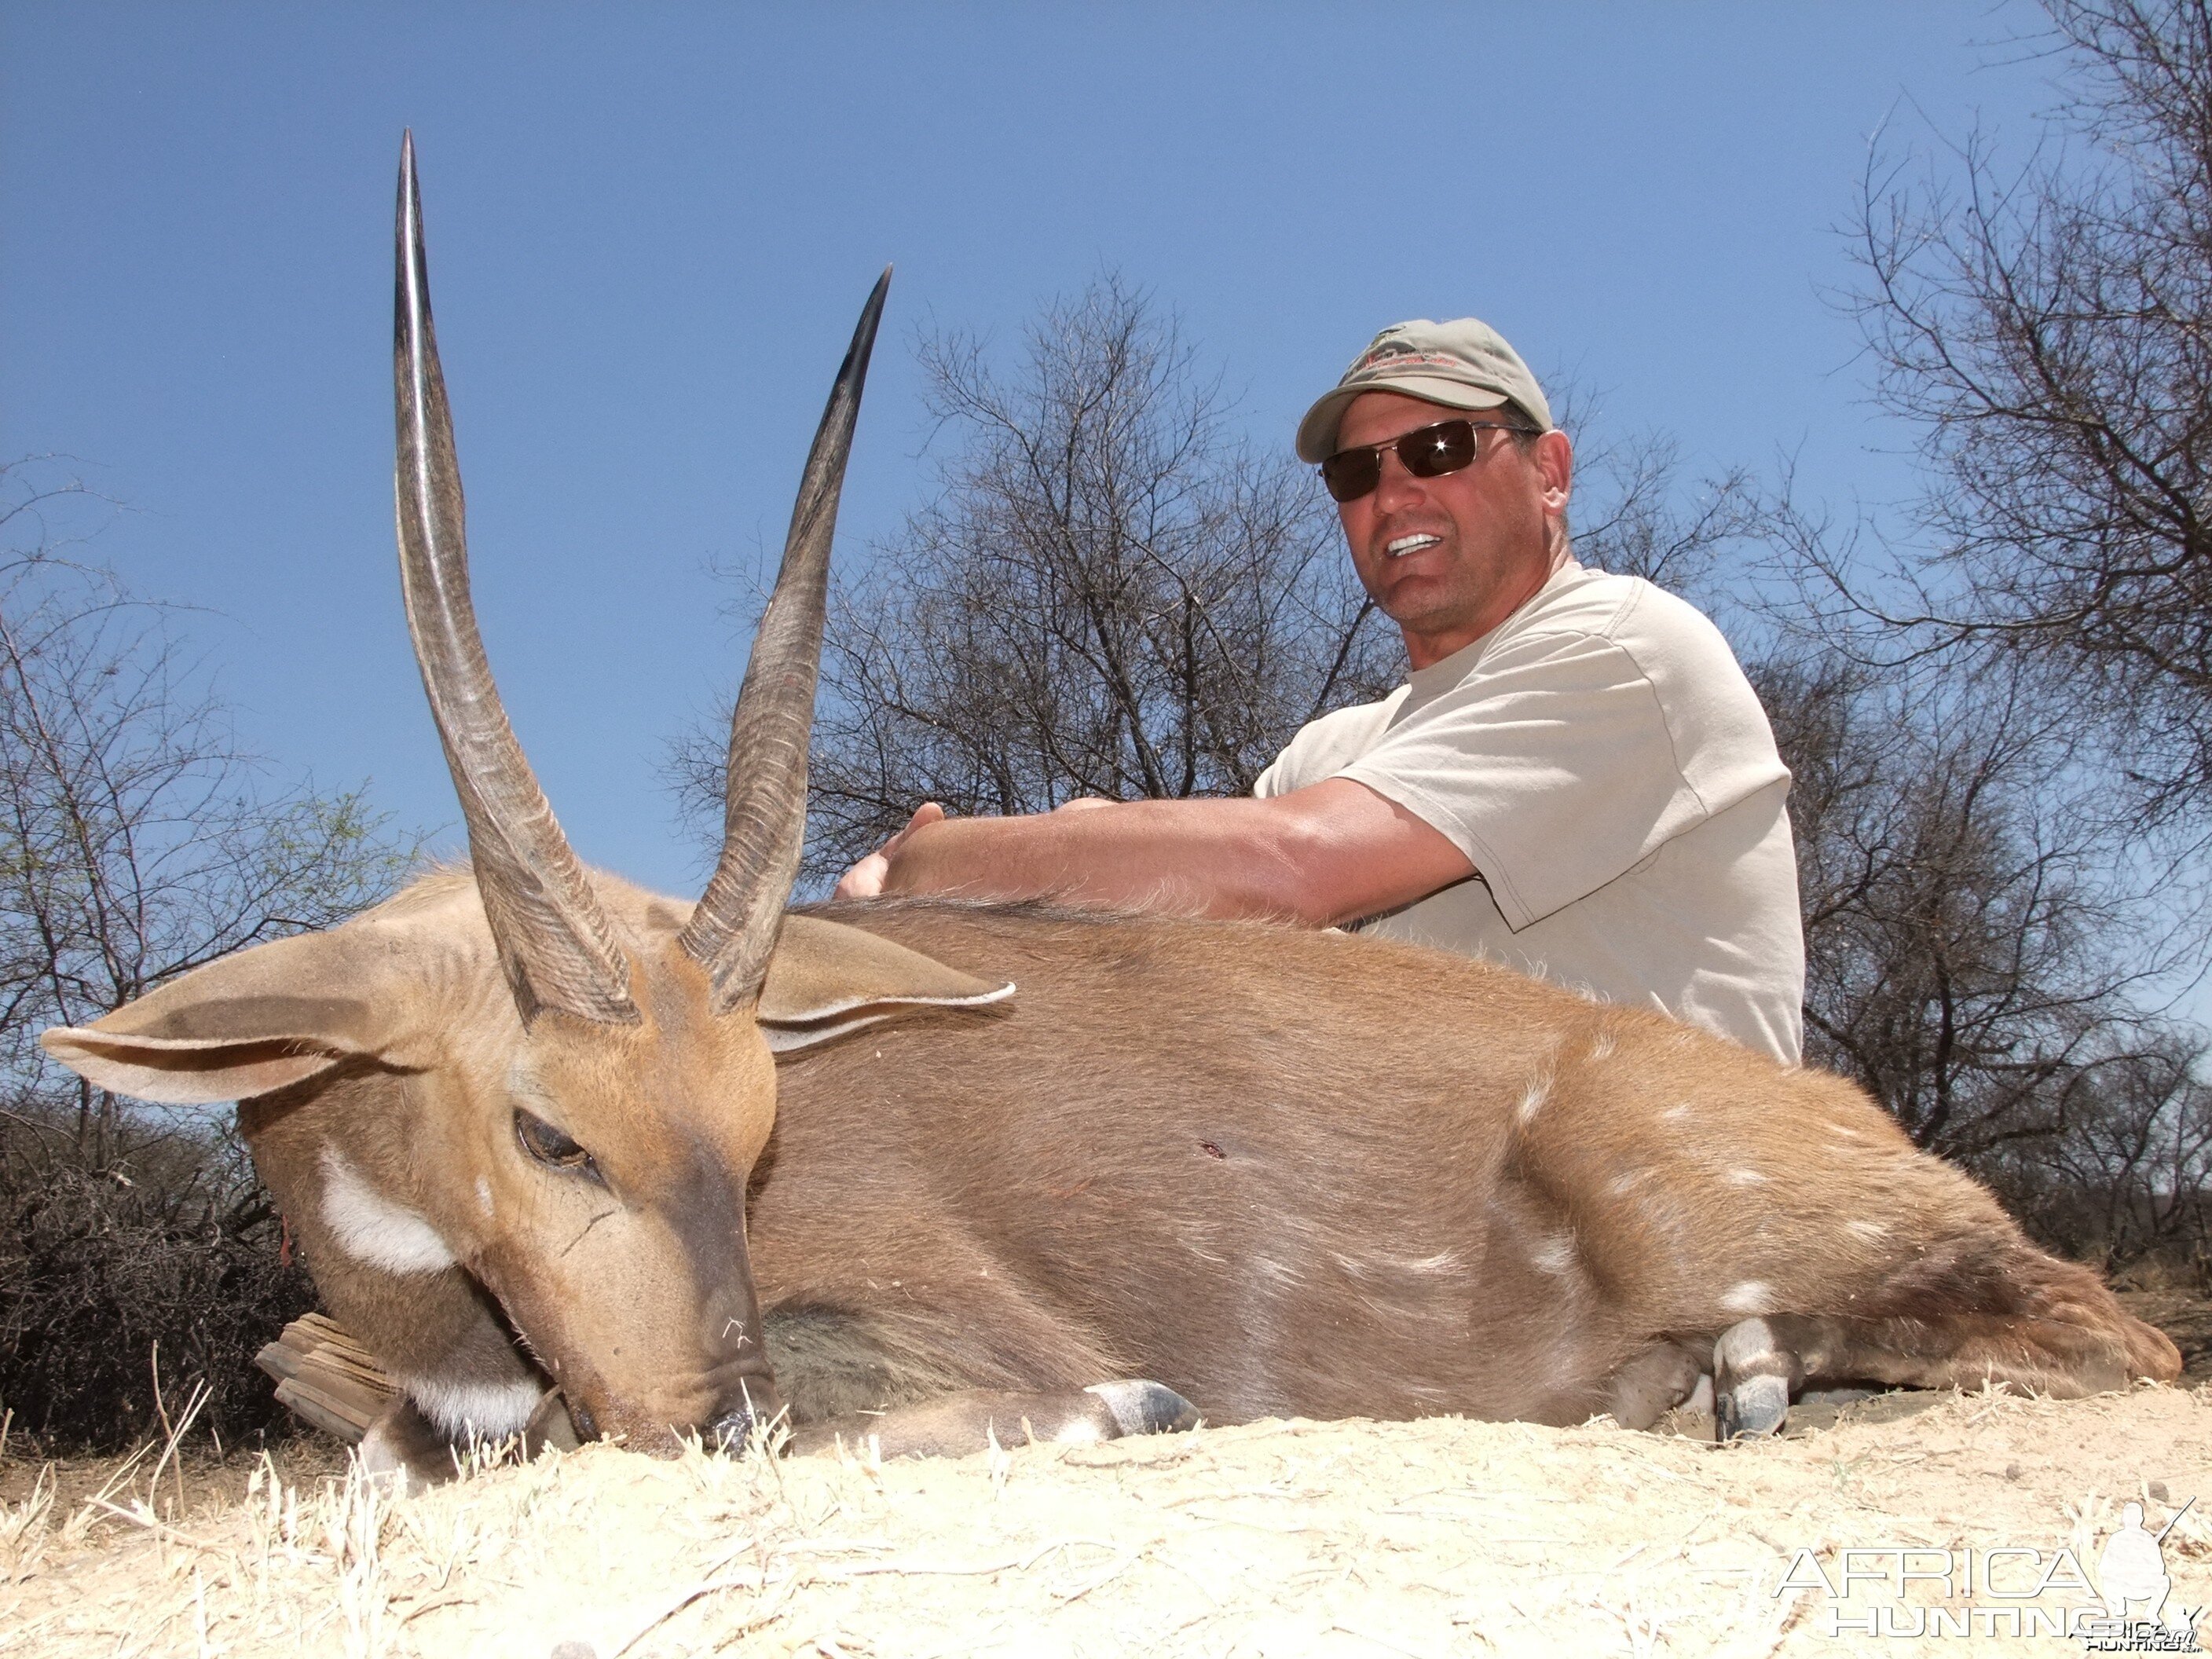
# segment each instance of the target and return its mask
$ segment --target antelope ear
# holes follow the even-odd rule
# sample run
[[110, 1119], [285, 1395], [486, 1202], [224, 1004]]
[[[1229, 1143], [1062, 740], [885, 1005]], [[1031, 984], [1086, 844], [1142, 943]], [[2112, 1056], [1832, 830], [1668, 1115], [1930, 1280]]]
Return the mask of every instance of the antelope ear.
[[780, 1053], [802, 1048], [921, 1006], [975, 1006], [1000, 1001], [1014, 994], [1012, 983], [993, 984], [953, 969], [922, 954], [851, 926], [795, 915], [786, 918], [754, 1012], [771, 1049]]
[[189, 974], [85, 1027], [51, 1027], [39, 1039], [46, 1052], [100, 1088], [161, 1104], [206, 1104], [247, 1098], [311, 1078], [350, 1055], [377, 1053], [385, 1044], [393, 999], [386, 994], [398, 969], [390, 939], [343, 928], [275, 941], [236, 953]]

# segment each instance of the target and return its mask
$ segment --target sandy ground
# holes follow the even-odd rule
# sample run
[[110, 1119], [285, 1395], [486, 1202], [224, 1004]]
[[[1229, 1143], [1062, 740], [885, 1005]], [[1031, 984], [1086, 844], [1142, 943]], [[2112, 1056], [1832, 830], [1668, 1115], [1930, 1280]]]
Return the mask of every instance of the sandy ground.
[[[1566, 1431], [1442, 1419], [1411, 1424], [1277, 1422], [1083, 1448], [1029, 1446], [942, 1462], [641, 1457], [604, 1445], [392, 1498], [298, 1461], [252, 1472], [236, 1495], [141, 1467], [104, 1498], [54, 1498], [54, 1476], [0, 1512], [0, 1655], [479, 1655], [575, 1659], [684, 1655], [1382, 1655], [2082, 1652], [2079, 1638], [2019, 1639], [1969, 1610], [2030, 1605], [2054, 1613], [2094, 1600], [2066, 1563], [2094, 1573], [2125, 1499], [2141, 1501], [2152, 1531], [2197, 1496], [2162, 1544], [2176, 1606], [2212, 1600], [2212, 1390], [2194, 1386], [2063, 1403], [1993, 1395], [1887, 1397], [1787, 1439], [1727, 1448], [1599, 1425]], [[1970, 1634], [1909, 1640], [1851, 1633], [1869, 1616], [1907, 1620], [1892, 1555], [1853, 1557], [1868, 1577], [1835, 1604], [1814, 1581], [1841, 1575], [1841, 1550], [1912, 1547], [1919, 1571], [1948, 1563], [1953, 1581], [1915, 1581], [1907, 1602], [1963, 1617]], [[2039, 1551], [2007, 1559], [1996, 1589], [2051, 1588], [2024, 1603], [1967, 1595], [1960, 1550]]]

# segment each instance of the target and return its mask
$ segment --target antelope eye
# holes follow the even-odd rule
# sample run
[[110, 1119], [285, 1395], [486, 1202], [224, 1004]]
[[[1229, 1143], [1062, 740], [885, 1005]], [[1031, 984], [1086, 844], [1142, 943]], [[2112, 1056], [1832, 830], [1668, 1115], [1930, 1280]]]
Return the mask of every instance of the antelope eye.
[[532, 1114], [517, 1108], [514, 1119], [517, 1139], [530, 1158], [549, 1167], [598, 1177], [597, 1165], [590, 1153], [568, 1134]]

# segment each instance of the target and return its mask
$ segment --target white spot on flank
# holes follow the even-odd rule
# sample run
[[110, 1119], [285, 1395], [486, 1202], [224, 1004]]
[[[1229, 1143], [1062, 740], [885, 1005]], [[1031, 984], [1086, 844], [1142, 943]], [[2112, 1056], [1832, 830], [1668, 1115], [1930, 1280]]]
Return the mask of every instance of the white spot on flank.
[[494, 1201], [487, 1178], [480, 1176], [476, 1182], [475, 1188], [480, 1209], [485, 1217], [489, 1218], [494, 1215]]
[[1850, 1139], [1856, 1139], [1861, 1138], [1859, 1132], [1839, 1124], [1832, 1124], [1829, 1126], [1834, 1133], [1841, 1137]]
[[1575, 1266], [1575, 1253], [1573, 1239], [1571, 1235], [1559, 1234], [1547, 1237], [1531, 1249], [1531, 1261], [1535, 1267], [1545, 1273], [1563, 1276], [1572, 1273]]
[[1428, 1256], [1416, 1258], [1375, 1250], [1359, 1257], [1340, 1252], [1332, 1252], [1333, 1258], [1348, 1276], [1364, 1281], [1387, 1274], [1431, 1276], [1453, 1273], [1463, 1270], [1463, 1262], [1456, 1252], [1448, 1249]]
[[1772, 1304], [1772, 1287], [1765, 1281], [1743, 1281], [1731, 1287], [1721, 1298], [1721, 1306], [1729, 1310], [1747, 1315], [1759, 1315], [1769, 1311]]
[[1618, 1176], [1610, 1183], [1609, 1191], [1613, 1196], [1624, 1196], [1653, 1176], [1654, 1172], [1650, 1168], [1626, 1172]]
[[1886, 1224], [1868, 1220], [1857, 1219], [1847, 1223], [1849, 1231], [1863, 1238], [1872, 1241], [1877, 1241], [1888, 1237], [1891, 1230]]
[[1662, 1120], [1668, 1121], [1680, 1121], [1689, 1115], [1691, 1109], [1687, 1103], [1675, 1104], [1661, 1114]]
[[1738, 1167], [1729, 1170], [1726, 1178], [1730, 1184], [1741, 1186], [1766, 1184], [1769, 1178], [1762, 1173], [1748, 1168]]
[[1600, 1060], [1610, 1057], [1614, 1050], [1614, 1039], [1612, 1031], [1605, 1030], [1599, 1033], [1590, 1044], [1589, 1051], [1589, 1058], [1593, 1060]]
[[502, 1439], [521, 1431], [541, 1396], [541, 1389], [533, 1382], [482, 1382], [465, 1380], [430, 1377], [401, 1379], [401, 1388], [428, 1419], [453, 1438]]
[[1530, 1121], [1547, 1098], [1553, 1080], [1548, 1075], [1530, 1079], [1516, 1111], [1517, 1121], [1524, 1125]]
[[398, 1274], [440, 1271], [454, 1266], [457, 1259], [429, 1222], [417, 1212], [395, 1203], [375, 1190], [333, 1147], [325, 1147], [321, 1160], [325, 1174], [324, 1218], [341, 1248], [364, 1262]]

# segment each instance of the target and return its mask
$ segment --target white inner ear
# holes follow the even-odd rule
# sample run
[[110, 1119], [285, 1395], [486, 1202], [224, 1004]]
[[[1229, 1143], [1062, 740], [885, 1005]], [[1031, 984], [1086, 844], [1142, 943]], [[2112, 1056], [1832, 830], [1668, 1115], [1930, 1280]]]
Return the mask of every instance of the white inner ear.
[[[1016, 986], [1012, 981], [988, 991], [964, 996], [886, 995], [862, 993], [805, 1010], [805, 1014], [786, 1017], [793, 1021], [811, 1022], [863, 1009], [883, 1009], [886, 1007], [945, 1006], [963, 1007], [980, 1006], [1001, 1000], [1014, 994]], [[885, 1012], [869, 1013], [860, 1024], [890, 1016]]]
[[894, 1018], [898, 1010], [889, 1010], [843, 1019], [833, 1018], [818, 1024], [804, 1026], [780, 1025], [763, 1022], [759, 1027], [772, 1053], [780, 1054], [815, 1046], [832, 1037]]
[[811, 1047], [842, 1034], [896, 1018], [910, 1010], [929, 1006], [969, 1007], [999, 1002], [1013, 995], [1017, 988], [1011, 982], [983, 993], [961, 997], [915, 997], [857, 999], [849, 1003], [829, 1005], [817, 1011], [811, 1009], [805, 1021], [762, 1019], [758, 1026], [773, 1053], [782, 1054]]
[[342, 1249], [367, 1264], [400, 1274], [439, 1271], [456, 1265], [456, 1258], [425, 1217], [383, 1196], [346, 1162], [335, 1147], [325, 1146], [321, 1160], [325, 1178], [323, 1217]]

